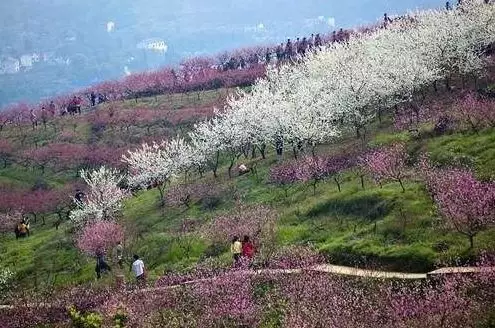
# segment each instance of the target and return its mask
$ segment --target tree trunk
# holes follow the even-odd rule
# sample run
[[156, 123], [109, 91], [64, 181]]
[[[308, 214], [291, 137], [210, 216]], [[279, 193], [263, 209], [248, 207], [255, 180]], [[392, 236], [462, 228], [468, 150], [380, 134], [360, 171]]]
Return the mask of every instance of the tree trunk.
[[468, 235], [469, 241], [470, 246], [469, 249], [473, 249], [474, 247], [474, 235], [470, 234]]
[[219, 163], [219, 159], [220, 153], [221, 152], [217, 151], [215, 162], [213, 166], [213, 169], [212, 169], [214, 177], [216, 178], [218, 177], [217, 172]]
[[229, 179], [233, 178], [232, 177], [232, 169], [235, 163], [236, 156], [234, 155], [232, 155], [232, 156], [228, 170]]
[[404, 188], [402, 180], [399, 178], [398, 181], [402, 189], [402, 192], [405, 192], [405, 188]]
[[297, 150], [296, 146], [293, 146], [293, 156], [296, 161], [298, 159]]
[[341, 186], [339, 181], [335, 176], [334, 181], [336, 182], [338, 189], [339, 192], [341, 192]]
[[266, 159], [266, 153], [265, 155], [266, 150], [266, 146], [265, 144], [261, 144], [263, 145], [257, 147], [259, 148], [262, 158], [262, 159]]
[[165, 204], [164, 195], [165, 183], [161, 185], [156, 186], [159, 192], [160, 198], [160, 206], [162, 206], [162, 208]]

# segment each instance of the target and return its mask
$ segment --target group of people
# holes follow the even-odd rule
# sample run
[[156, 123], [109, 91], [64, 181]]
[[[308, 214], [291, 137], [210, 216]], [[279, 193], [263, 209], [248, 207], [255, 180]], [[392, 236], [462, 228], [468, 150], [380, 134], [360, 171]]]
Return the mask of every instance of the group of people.
[[[451, 3], [449, 2], [451, 1], [447, 1], [445, 4], [445, 9], [449, 10], [453, 10], [455, 8], [453, 8]], [[458, 6], [462, 5], [462, 3], [463, 0], [457, 0], [457, 7], [460, 7]], [[483, 2], [487, 4], [487, 5], [493, 2], [492, 1], [492, 0], [483, 0]]]
[[[452, 10], [454, 9], [450, 1], [447, 1], [446, 4], [446, 10]], [[463, 0], [457, 0], [457, 6], [460, 7], [458, 6], [462, 5]], [[485, 4], [489, 4], [493, 1], [491, 0], [483, 0]]]
[[243, 238], [242, 243], [238, 236], [234, 236], [231, 246], [231, 251], [233, 258], [233, 267], [239, 267], [246, 264], [249, 268], [252, 264], [253, 258], [254, 258], [255, 250], [254, 244], [251, 242], [249, 236], [245, 235]]
[[[311, 36], [301, 38], [297, 37], [294, 41], [289, 38], [285, 43], [281, 43], [277, 46], [273, 48], [267, 48], [264, 55], [253, 53], [245, 58], [242, 56], [235, 57], [233, 56], [221, 65], [224, 70], [244, 69], [250, 66], [262, 63], [265, 64], [269, 64], [276, 60], [278, 63], [290, 60], [293, 60], [299, 56], [303, 56], [310, 51], [323, 46], [324, 42], [320, 34], [311, 34]], [[334, 31], [329, 41], [330, 42], [341, 42], [347, 40], [349, 36], [348, 33], [341, 28], [339, 31]]]
[[27, 217], [23, 217], [21, 221], [19, 222], [15, 228], [14, 232], [16, 237], [16, 239], [28, 237], [30, 234], [30, 227], [29, 220]]
[[[146, 278], [145, 266], [143, 261], [136, 253], [133, 257], [133, 261], [130, 267], [130, 270], [134, 275], [138, 284], [139, 285], [144, 285]], [[105, 261], [103, 252], [98, 252], [96, 255], [96, 263], [95, 270], [97, 279], [100, 279], [103, 273], [111, 272], [112, 270], [109, 264]], [[116, 262], [121, 270], [124, 268], [124, 249], [122, 243], [119, 242], [115, 248]]]

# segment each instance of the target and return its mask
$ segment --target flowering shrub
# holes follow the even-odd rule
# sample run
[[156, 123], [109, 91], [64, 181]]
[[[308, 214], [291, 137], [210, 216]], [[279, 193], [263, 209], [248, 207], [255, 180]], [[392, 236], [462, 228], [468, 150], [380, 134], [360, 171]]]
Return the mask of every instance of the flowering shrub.
[[[19, 212], [9, 212], [7, 213], [0, 213], [0, 233], [13, 233], [17, 225], [20, 221], [23, 215]], [[0, 191], [0, 197], [4, 196], [3, 195]], [[6, 200], [5, 198], [4, 201]]]
[[276, 213], [271, 209], [264, 206], [258, 205], [256, 206], [242, 206], [237, 208], [231, 213], [219, 216], [215, 218], [203, 228], [203, 235], [207, 238], [215, 242], [226, 243], [230, 243], [233, 236], [237, 236], [241, 238], [245, 235], [249, 236], [254, 240], [259, 242], [261, 238], [265, 235], [267, 231], [275, 221], [276, 217]]
[[285, 196], [287, 197], [287, 193], [291, 186], [295, 183], [299, 181], [299, 172], [297, 163], [293, 162], [287, 162], [271, 167], [269, 175], [269, 181], [274, 184], [283, 188], [285, 192]]
[[297, 182], [309, 182], [313, 187], [314, 193], [318, 183], [332, 176], [336, 183], [339, 191], [341, 191], [341, 174], [354, 165], [350, 156], [344, 155], [340, 156], [332, 156], [328, 157], [316, 156], [309, 156], [297, 161], [292, 161], [273, 166], [270, 170], [270, 182], [282, 187], [287, 197], [287, 192], [292, 185]]
[[359, 165], [379, 183], [390, 181], [395, 181], [399, 183], [403, 191], [405, 191], [403, 184], [404, 177], [405, 179], [406, 163], [408, 156], [404, 144], [396, 144], [387, 148], [374, 150], [359, 158]]
[[94, 256], [98, 254], [104, 254], [124, 239], [124, 232], [121, 226], [116, 223], [109, 221], [99, 221], [85, 226], [81, 233], [77, 238], [76, 244], [79, 249], [86, 254]]
[[4, 293], [5, 295], [7, 291], [9, 291], [10, 286], [14, 277], [14, 273], [9, 269], [7, 268], [4, 268], [0, 269], [0, 300], [3, 299]]
[[463, 169], [439, 169], [428, 173], [427, 178], [427, 183], [440, 212], [444, 218], [447, 225], [468, 237], [471, 249], [474, 244], [474, 238], [477, 234], [488, 226], [495, 224], [495, 183], [491, 181], [487, 182], [483, 182], [476, 179], [472, 173]]
[[252, 328], [259, 319], [259, 309], [254, 298], [251, 278], [245, 274], [232, 272], [232, 273], [222, 275], [205, 283], [199, 283], [193, 287], [193, 294], [200, 303], [202, 310], [200, 318], [200, 326], [205, 327], [216, 327], [229, 325], [239, 326], [246, 325]]
[[458, 122], [461, 128], [465, 129], [469, 129], [473, 131], [477, 131], [483, 128], [495, 126], [495, 101], [486, 99], [479, 99], [476, 95], [469, 93], [455, 104], [453, 110], [453, 116]]
[[315, 265], [324, 263], [325, 261], [324, 257], [318, 253], [315, 249], [309, 247], [299, 246], [291, 246], [280, 249], [268, 259], [267, 263], [269, 268], [278, 269], [306, 268], [309, 268]]
[[196, 183], [197, 184], [181, 184], [172, 186], [167, 192], [165, 199], [166, 203], [172, 206], [184, 206], [188, 208], [192, 203], [197, 202], [209, 197], [214, 197], [219, 196], [222, 191], [221, 185]]

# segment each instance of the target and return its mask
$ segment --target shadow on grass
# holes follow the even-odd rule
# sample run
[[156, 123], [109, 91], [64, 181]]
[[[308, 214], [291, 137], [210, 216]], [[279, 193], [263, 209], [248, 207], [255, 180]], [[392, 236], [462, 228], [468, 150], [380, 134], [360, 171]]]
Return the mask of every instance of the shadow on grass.
[[371, 222], [384, 217], [390, 213], [394, 205], [393, 201], [384, 198], [377, 195], [362, 195], [364, 196], [353, 197], [349, 199], [332, 199], [324, 202], [317, 205], [307, 212], [307, 217], [316, 217], [324, 215], [341, 216], [353, 217], [359, 219]]

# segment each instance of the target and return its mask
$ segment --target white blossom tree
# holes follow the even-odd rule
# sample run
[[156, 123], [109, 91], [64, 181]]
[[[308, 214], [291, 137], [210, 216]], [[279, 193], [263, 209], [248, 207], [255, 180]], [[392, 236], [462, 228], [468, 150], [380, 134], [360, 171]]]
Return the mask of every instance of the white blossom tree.
[[89, 187], [89, 188], [82, 202], [76, 201], [78, 208], [72, 211], [69, 216], [73, 224], [80, 227], [92, 221], [111, 220], [115, 219], [121, 209], [122, 201], [129, 196], [128, 191], [120, 188], [119, 185], [125, 178], [115, 170], [102, 166], [98, 170], [90, 171], [81, 170], [80, 174]]

